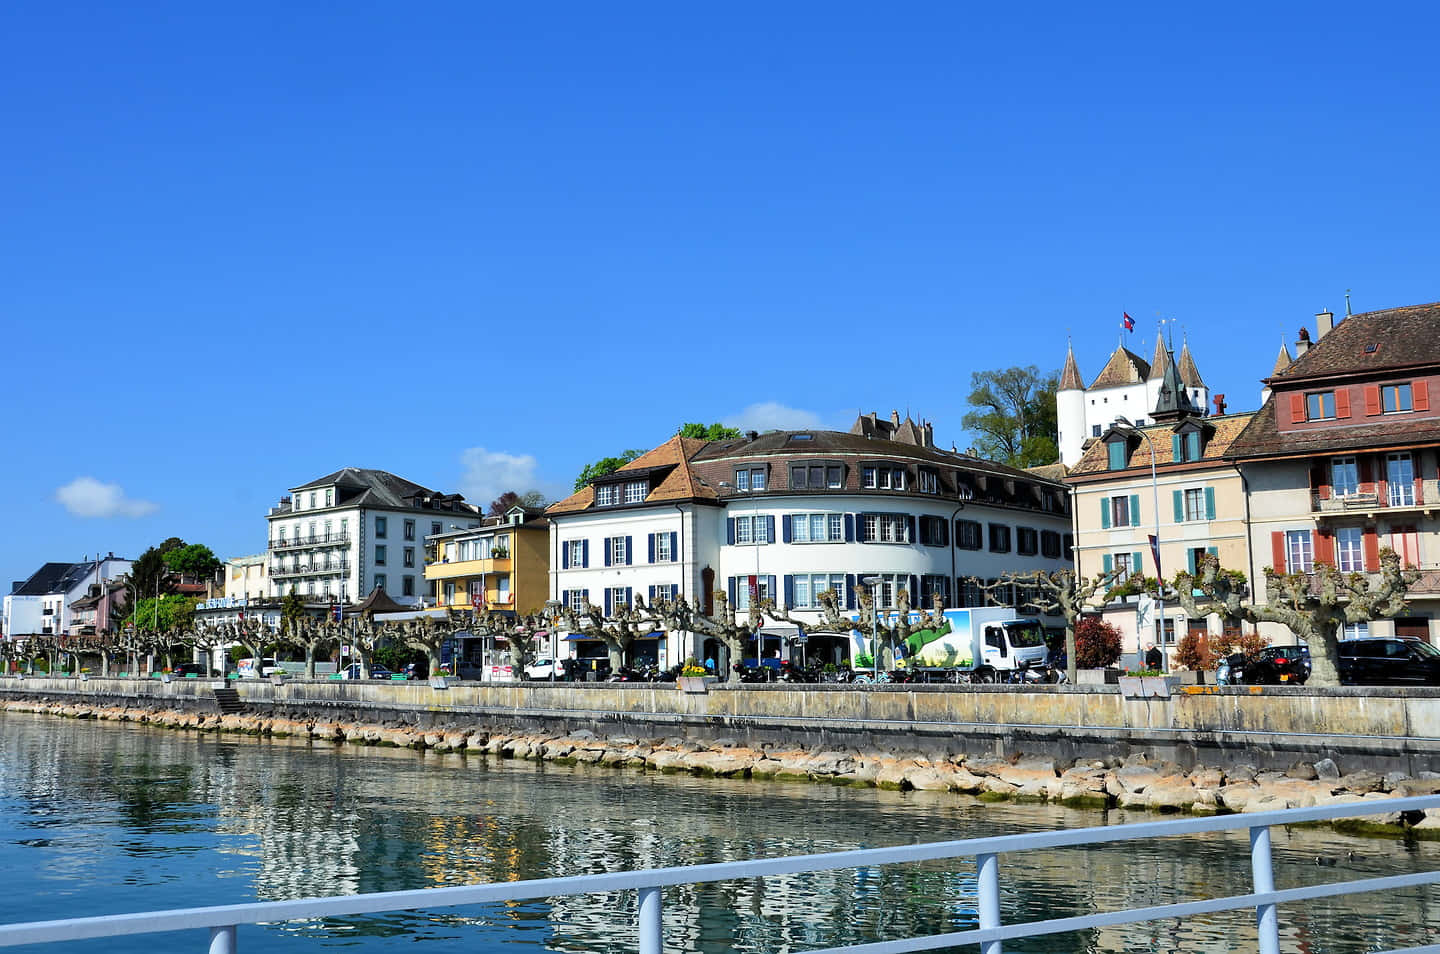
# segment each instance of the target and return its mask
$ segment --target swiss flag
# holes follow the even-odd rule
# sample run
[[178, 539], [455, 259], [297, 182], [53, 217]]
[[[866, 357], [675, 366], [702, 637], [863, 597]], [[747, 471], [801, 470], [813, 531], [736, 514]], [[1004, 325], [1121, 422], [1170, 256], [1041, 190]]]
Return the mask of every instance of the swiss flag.
[[1125, 330], [1133, 332], [1135, 323], [1133, 319], [1126, 313], [1122, 312], [1123, 318], [1122, 323]]

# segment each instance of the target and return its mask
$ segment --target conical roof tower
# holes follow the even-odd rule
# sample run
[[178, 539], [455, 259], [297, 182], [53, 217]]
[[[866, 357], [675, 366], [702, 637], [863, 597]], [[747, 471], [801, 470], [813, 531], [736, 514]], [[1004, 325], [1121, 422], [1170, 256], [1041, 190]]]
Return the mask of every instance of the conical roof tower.
[[1084, 383], [1074, 355], [1072, 342], [1067, 349], [1067, 354], [1057, 390], [1084, 390]]

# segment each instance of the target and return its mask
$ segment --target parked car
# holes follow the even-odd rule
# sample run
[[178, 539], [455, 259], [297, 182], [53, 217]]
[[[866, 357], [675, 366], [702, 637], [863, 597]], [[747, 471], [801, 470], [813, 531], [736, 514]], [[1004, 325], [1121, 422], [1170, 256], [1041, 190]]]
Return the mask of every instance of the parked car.
[[1423, 640], [1392, 637], [1374, 637], [1339, 641], [1339, 676], [1342, 684], [1370, 685], [1440, 685], [1440, 649]]
[[562, 662], [546, 658], [537, 660], [526, 667], [526, 679], [537, 680], [563, 679], [565, 675], [565, 669]]
[[183, 663], [175, 667], [173, 671], [173, 676], [180, 678], [192, 676], [204, 677], [208, 675], [207, 670], [204, 664], [196, 663]]
[[[394, 674], [383, 666], [377, 664], [370, 667], [370, 679], [389, 680]], [[343, 672], [343, 679], [361, 679], [361, 665], [356, 663], [348, 666]]]

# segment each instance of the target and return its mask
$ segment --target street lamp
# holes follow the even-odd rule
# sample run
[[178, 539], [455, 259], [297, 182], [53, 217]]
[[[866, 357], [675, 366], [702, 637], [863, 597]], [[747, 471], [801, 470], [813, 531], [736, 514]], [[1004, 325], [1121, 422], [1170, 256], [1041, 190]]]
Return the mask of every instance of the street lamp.
[[1165, 642], [1162, 616], [1163, 610], [1163, 584], [1159, 554], [1160, 533], [1159, 529], [1160, 517], [1155, 447], [1148, 433], [1138, 428], [1126, 417], [1117, 415], [1114, 420], [1114, 427], [1125, 432], [1136, 434], [1144, 439], [1149, 449], [1155, 528], [1152, 551], [1157, 571], [1156, 589], [1155, 622], [1158, 643], [1161, 651], [1162, 669], [1168, 672], [1168, 652]]
[[551, 652], [550, 681], [554, 683], [556, 676], [556, 669], [559, 663], [558, 654], [558, 625], [563, 604], [556, 600], [549, 600], [544, 604], [549, 623], [552, 653]]
[[877, 575], [862, 578], [861, 582], [870, 588], [872, 599], [872, 654], [875, 673], [878, 682], [880, 671], [880, 665], [878, 641], [878, 586], [881, 582], [881, 577]]

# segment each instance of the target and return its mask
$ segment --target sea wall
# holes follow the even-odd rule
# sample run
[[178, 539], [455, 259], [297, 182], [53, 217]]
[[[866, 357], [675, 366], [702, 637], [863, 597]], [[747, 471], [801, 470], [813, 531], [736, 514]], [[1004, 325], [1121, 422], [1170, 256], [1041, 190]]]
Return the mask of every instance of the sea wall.
[[30, 679], [0, 678], [0, 699], [52, 699], [98, 705], [217, 712], [216, 689], [231, 689], [246, 711], [273, 717], [441, 729], [455, 724], [482, 725], [498, 732], [560, 734], [583, 730], [601, 737], [683, 738], [703, 742], [726, 738], [746, 745], [777, 744], [876, 752], [916, 751], [1008, 758], [1039, 755], [1066, 764], [1085, 759], [1141, 755], [1189, 770], [1197, 766], [1249, 766], [1283, 770], [1300, 761], [1333, 760], [1346, 770], [1419, 776], [1440, 769], [1440, 689], [1262, 687], [1187, 687], [1166, 698], [1131, 698], [1114, 686], [986, 686], [712, 685], [704, 693], [686, 693], [669, 684], [512, 684], [385, 682], [330, 680], [240, 681], [133, 679]]

